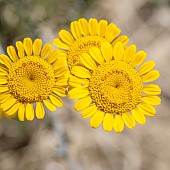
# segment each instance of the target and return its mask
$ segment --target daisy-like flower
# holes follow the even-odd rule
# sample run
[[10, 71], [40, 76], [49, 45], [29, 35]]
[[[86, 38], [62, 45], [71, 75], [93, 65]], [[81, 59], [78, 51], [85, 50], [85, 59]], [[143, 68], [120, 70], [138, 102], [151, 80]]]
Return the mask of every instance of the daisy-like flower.
[[65, 30], [61, 30], [59, 33], [59, 38], [54, 39], [53, 44], [62, 49], [60, 51], [65, 53], [65, 57], [67, 57], [67, 62], [70, 70], [75, 66], [82, 66], [82, 63], [80, 59], [80, 55], [84, 53], [87, 53], [91, 47], [96, 47], [100, 48], [102, 42], [108, 42], [113, 46], [114, 46], [116, 42], [121, 42], [125, 45], [127, 44], [129, 40], [127, 36], [123, 35], [124, 36], [119, 36], [119, 35], [121, 31], [114, 23], [107, 24], [109, 23], [105, 20], [100, 20], [99, 22], [94, 18], [89, 19], [89, 21], [83, 18], [82, 18], [77, 21], [72, 22], [70, 26], [71, 32], [71, 33]]
[[67, 79], [68, 79], [66, 75], [68, 71], [68, 67], [66, 67], [66, 60], [58, 56], [58, 50], [52, 50], [52, 46], [48, 43], [42, 46], [42, 40], [37, 38], [34, 42], [29, 38], [25, 38], [23, 42], [17, 40], [16, 44], [17, 52], [13, 46], [8, 46], [7, 49], [8, 56], [0, 53], [0, 102], [2, 110], [8, 115], [13, 115], [17, 112], [19, 120], [24, 121], [25, 119], [29, 120], [33, 120], [35, 114], [38, 119], [42, 119], [45, 115], [44, 104], [50, 111], [55, 111], [57, 105], [59, 107], [63, 106], [63, 101], [57, 96], [65, 96], [66, 94]]
[[146, 120], [145, 116], [155, 116], [156, 111], [153, 105], [159, 105], [161, 101], [159, 97], [157, 96], [161, 91], [159, 86], [154, 84], [143, 84], [146, 82], [151, 82], [157, 79], [160, 75], [157, 70], [152, 70], [155, 65], [155, 61], [150, 61], [143, 63], [137, 71], [136, 67], [144, 61], [146, 57], [146, 53], [143, 51], [136, 52], [136, 45], [131, 45], [125, 48], [121, 42], [117, 42], [113, 49], [108, 42], [104, 42], [101, 46], [101, 50], [96, 47], [91, 48], [88, 53], [82, 54], [80, 58], [85, 67], [79, 66], [74, 66], [71, 72], [74, 76], [70, 76], [69, 84], [73, 87], [68, 93], [70, 98], [74, 99], [78, 98], [79, 100], [75, 103], [74, 108], [78, 111], [82, 111], [82, 117], [87, 118], [91, 117], [90, 122], [90, 127], [97, 128], [103, 121], [103, 127], [105, 131], [110, 131], [113, 129], [117, 132], [122, 132], [125, 124], [129, 128], [135, 127], [136, 121], [140, 124], [145, 124]]

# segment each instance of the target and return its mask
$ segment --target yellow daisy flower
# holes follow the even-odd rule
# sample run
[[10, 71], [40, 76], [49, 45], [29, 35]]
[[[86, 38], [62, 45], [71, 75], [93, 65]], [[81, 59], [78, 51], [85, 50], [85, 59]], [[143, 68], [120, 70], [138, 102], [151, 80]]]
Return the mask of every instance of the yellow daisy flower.
[[159, 86], [154, 84], [150, 84], [142, 85], [146, 82], [151, 82], [157, 79], [160, 75], [157, 70], [152, 70], [155, 65], [155, 61], [150, 61], [146, 62], [140, 66], [138, 70], [135, 69], [139, 65], [145, 60], [146, 56], [146, 52], [142, 51], [136, 52], [136, 45], [131, 45], [125, 48], [121, 42], [117, 42], [113, 48], [107, 41], [101, 44], [101, 49], [94, 47], [90, 48], [89, 53], [85, 53], [81, 55], [80, 59], [85, 67], [79, 66], [74, 66], [71, 72], [74, 76], [70, 76], [69, 85], [73, 87], [68, 93], [69, 97], [72, 99], [80, 98], [75, 104], [74, 107], [77, 111], [82, 111], [82, 117], [87, 118], [91, 117], [90, 124], [91, 127], [96, 128], [103, 122], [103, 127], [105, 131], [110, 131], [113, 129], [117, 132], [122, 132], [124, 128], [124, 124], [129, 128], [135, 127], [136, 121], [140, 124], [145, 124], [146, 120], [145, 116], [154, 116], [156, 112], [155, 108], [151, 105], [159, 105], [161, 101], [157, 95], [161, 93], [161, 90]]
[[84, 53], [88, 52], [91, 47], [96, 47], [100, 48], [102, 42], [108, 42], [114, 46], [116, 42], [121, 42], [125, 45], [127, 44], [129, 40], [127, 36], [123, 35], [124, 36], [119, 36], [119, 35], [121, 31], [114, 23], [107, 24], [109, 23], [105, 20], [100, 20], [99, 22], [94, 18], [89, 19], [89, 21], [83, 18], [82, 18], [77, 21], [72, 22], [70, 26], [71, 32], [71, 33], [65, 30], [61, 30], [59, 33], [59, 38], [54, 39], [53, 44], [58, 47], [62, 49], [61, 51], [62, 53], [64, 52], [65, 53], [65, 57], [67, 57], [67, 62], [70, 70], [75, 66], [82, 66], [82, 63], [80, 59], [80, 55]]
[[[42, 46], [42, 40], [37, 38], [34, 42], [29, 38], [25, 38], [23, 42], [17, 40], [16, 44], [17, 52], [13, 46], [8, 46], [7, 49], [8, 56], [0, 53], [0, 102], [2, 110], [8, 115], [14, 115], [17, 111], [19, 120], [24, 121], [25, 119], [29, 120], [33, 120], [35, 114], [38, 119], [42, 119], [45, 115], [44, 104], [50, 111], [55, 111], [57, 105], [59, 107], [63, 106], [63, 101], [57, 96], [65, 96], [66, 94], [67, 79], [68, 79], [66, 75], [68, 71], [68, 67], [66, 67], [66, 60], [58, 56], [58, 50], [52, 50], [52, 45], [48, 44], [48, 43]], [[35, 104], [35, 109], [33, 108]]]

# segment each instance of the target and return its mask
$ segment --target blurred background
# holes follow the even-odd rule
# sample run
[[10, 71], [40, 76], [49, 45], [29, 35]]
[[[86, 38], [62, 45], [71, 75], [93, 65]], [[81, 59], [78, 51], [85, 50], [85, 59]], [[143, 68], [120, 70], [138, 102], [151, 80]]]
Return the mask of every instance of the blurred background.
[[162, 105], [156, 108], [158, 112], [154, 118], [147, 118], [147, 123], [143, 126], [138, 125], [133, 129], [129, 129], [125, 128], [124, 132], [120, 134], [104, 132], [103, 128], [93, 129], [89, 128], [89, 120], [83, 120], [80, 114], [73, 110], [73, 102], [66, 97], [64, 108], [58, 108], [54, 114], [47, 111], [46, 117], [42, 120], [37, 120], [22, 123], [17, 120], [6, 120], [2, 117], [0, 121], [0, 170], [170, 170], [170, 164], [170, 91], [169, 87], [170, 83], [170, 72], [169, 68], [170, 62], [170, 0], [132, 0], [130, 1], [124, 0], [49, 0], [0, 0], [0, 54], [5, 52], [7, 45], [15, 44], [16, 40], [22, 40], [24, 37], [41, 38], [46, 42], [52, 42], [53, 38], [57, 37], [59, 29], [69, 29], [69, 23], [82, 17], [88, 18], [93, 17], [100, 19], [106, 19], [110, 22], [116, 23], [121, 29], [123, 34], [127, 34], [131, 39], [129, 44], [134, 43], [138, 46], [138, 50], [143, 49], [148, 53], [149, 60], [154, 59], [161, 74], [161, 76], [157, 82], [162, 88]]

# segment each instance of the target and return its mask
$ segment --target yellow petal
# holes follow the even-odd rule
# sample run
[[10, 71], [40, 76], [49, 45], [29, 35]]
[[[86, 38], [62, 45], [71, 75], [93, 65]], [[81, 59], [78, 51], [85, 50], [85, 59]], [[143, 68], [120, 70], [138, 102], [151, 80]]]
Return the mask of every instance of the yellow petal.
[[138, 103], [138, 107], [143, 114], [149, 116], [154, 116], [156, 113], [156, 111], [154, 107], [149, 104], [148, 104], [144, 102], [143, 102], [139, 104]]
[[36, 102], [36, 116], [39, 120], [40, 119], [44, 118], [45, 114], [45, 111], [43, 106], [41, 102]]
[[24, 104], [20, 105], [18, 112], [18, 118], [20, 121], [24, 121], [25, 119], [25, 113], [26, 109]]
[[91, 77], [91, 73], [85, 68], [80, 66], [77, 66], [73, 67], [73, 69], [71, 71], [72, 74], [78, 77], [83, 78], [90, 78]]
[[8, 110], [4, 112], [8, 115], [13, 115], [17, 112], [19, 108], [22, 104], [21, 103], [17, 103], [15, 104]]
[[55, 77], [60, 77], [65, 75], [68, 70], [69, 69], [65, 66], [61, 66], [56, 69], [54, 69], [55, 71]]
[[124, 46], [129, 42], [129, 38], [127, 36], [123, 35], [118, 37], [113, 41], [112, 46], [113, 48], [117, 42], [121, 42]]
[[146, 103], [150, 104], [151, 105], [160, 105], [161, 103], [161, 99], [157, 96], [143, 96], [141, 100], [145, 102]]
[[49, 55], [48, 59], [48, 62], [51, 63], [55, 62], [58, 58], [59, 50], [56, 50], [52, 51], [53, 52]]
[[69, 45], [68, 45], [63, 42], [58, 38], [56, 38], [53, 40], [53, 44], [58, 47], [62, 49], [69, 50], [70, 49]]
[[114, 120], [113, 115], [114, 114], [106, 113], [103, 120], [103, 129], [108, 132], [110, 132], [113, 128], [113, 118]]
[[7, 82], [8, 82], [6, 77], [4, 76], [0, 76], [0, 84], [7, 84]]
[[136, 51], [136, 45], [133, 44], [129, 46], [125, 49], [124, 53], [123, 60], [124, 61], [127, 63], [132, 62], [133, 59], [135, 55]]
[[59, 33], [59, 35], [63, 42], [64, 42], [69, 45], [72, 45], [74, 41], [74, 39], [71, 34], [70, 32], [69, 34], [69, 32], [65, 30], [61, 30]]
[[122, 118], [125, 124], [128, 128], [133, 128], [137, 125], [136, 124], [134, 117], [129, 113], [123, 113], [122, 116]]
[[103, 121], [104, 117], [104, 112], [99, 110], [97, 110], [95, 114], [94, 114], [90, 120], [90, 125], [92, 128], [96, 128], [100, 126], [100, 125]]
[[141, 50], [142, 51], [137, 52], [134, 57], [132, 62], [131, 65], [135, 67], [139, 65], [145, 60], [147, 55], [146, 52]]
[[110, 44], [111, 43], [105, 42], [101, 44], [101, 52], [103, 56], [103, 58], [107, 61], [111, 61], [112, 59], [112, 48]]
[[152, 70], [146, 74], [142, 75], [142, 82], [150, 82], [156, 80], [158, 77], [159, 79], [160, 74], [159, 71], [155, 70]]
[[89, 49], [89, 53], [95, 61], [99, 63], [100, 64], [104, 63], [104, 59], [101, 53], [101, 50], [100, 49], [96, 47], [93, 47]]
[[[8, 96], [12, 96], [11, 95], [10, 93], [2, 93], [0, 96], [0, 101], [6, 97]], [[0, 86], [0, 88], [1, 88], [1, 87]]]
[[23, 58], [25, 55], [24, 50], [24, 46], [22, 42], [21, 41], [17, 41], [16, 43], [17, 51], [18, 49], [18, 54], [19, 58]]
[[70, 98], [71, 99], [82, 98], [88, 95], [89, 95], [89, 90], [86, 88], [75, 88], [71, 89], [68, 93], [68, 94]]
[[109, 23], [105, 20], [100, 20], [99, 25], [98, 34], [100, 37], [104, 37], [105, 35], [105, 34], [108, 24]]
[[7, 52], [12, 61], [15, 62], [18, 60], [18, 57], [14, 47], [12, 46], [8, 46], [7, 48]]
[[106, 30], [105, 35], [106, 40], [110, 43], [120, 34], [121, 30], [118, 28], [117, 28], [115, 24], [111, 23], [111, 25], [110, 23]]
[[92, 70], [96, 69], [97, 67], [95, 62], [91, 57], [89, 54], [85, 53], [81, 55], [80, 58], [81, 62], [88, 68]]
[[53, 104], [52, 103], [49, 99], [45, 99], [47, 100], [43, 100], [43, 101], [45, 105], [50, 111], [54, 112], [56, 110], [56, 106]]
[[157, 95], [161, 93], [161, 90], [159, 86], [155, 84], [147, 84], [149, 85], [145, 85], [143, 88], [143, 92], [144, 92], [150, 95]]
[[89, 85], [89, 80], [88, 79], [84, 79], [78, 78], [74, 76], [70, 76], [69, 81], [69, 85], [73, 87], [88, 87]]
[[122, 116], [120, 115], [115, 115], [114, 124], [113, 129], [114, 127], [115, 132], [122, 132], [124, 128], [124, 121], [122, 120]]
[[97, 35], [99, 25], [97, 20], [94, 18], [90, 18], [89, 21], [89, 31], [90, 35], [94, 36]]
[[66, 88], [62, 87], [55, 87], [54, 89], [53, 87], [53, 91], [52, 89], [53, 93], [54, 93], [60, 96], [65, 97], [66, 95]]
[[4, 65], [9, 68], [11, 68], [12, 65], [11, 61], [8, 56], [4, 55], [5, 54], [0, 54], [0, 63]]
[[33, 52], [35, 56], [39, 56], [41, 51], [42, 45], [42, 40], [40, 39], [36, 39], [33, 44]]
[[122, 43], [120, 42], [119, 42], [115, 44], [113, 51], [113, 55], [115, 60], [122, 60], [123, 58], [124, 52], [124, 48]]
[[1, 75], [0, 78], [2, 81], [5, 80], [9, 79], [6, 77], [8, 76]]
[[1, 86], [0, 89], [0, 93], [6, 92], [10, 90], [9, 89], [8, 86]]
[[68, 78], [67, 77], [65, 78], [66, 77], [61, 77], [56, 80], [56, 85], [59, 86], [67, 86], [68, 84]]
[[5, 67], [5, 66], [0, 64], [0, 69], [4, 71], [5, 72], [9, 72], [9, 69]]
[[32, 44], [32, 40], [29, 38], [25, 38], [23, 42], [25, 51], [26, 51], [27, 56], [31, 56], [32, 54], [33, 45]]
[[[7, 93], [2, 93], [0, 96], [0, 103], [3, 103], [8, 100], [11, 96], [11, 94]], [[0, 87], [0, 89], [1, 89], [1, 88]]]
[[144, 74], [152, 70], [155, 66], [156, 65], [154, 61], [150, 61], [145, 63], [139, 68], [138, 72], [140, 75]]
[[80, 23], [76, 21], [72, 22], [70, 26], [71, 32], [73, 35], [75, 39], [77, 39], [81, 37], [82, 35], [81, 30]]
[[61, 66], [65, 66], [66, 68], [65, 59], [59, 58], [52, 64], [53, 70], [59, 69], [58, 68]]
[[0, 67], [0, 77], [3, 76], [9, 75], [8, 74], [7, 70], [3, 67]]
[[88, 118], [92, 116], [96, 113], [97, 109], [96, 105], [94, 104], [92, 105], [91, 105], [82, 111], [82, 117], [84, 118]]
[[25, 115], [26, 113], [26, 119], [30, 121], [34, 119], [34, 111], [33, 104], [32, 103], [28, 103], [26, 106], [26, 110]]
[[80, 99], [74, 104], [74, 108], [76, 111], [80, 111], [83, 110], [89, 106], [92, 101], [91, 97], [89, 96], [85, 96], [87, 97], [84, 97]]
[[11, 107], [16, 103], [17, 99], [15, 99], [12, 95], [11, 97], [7, 99], [4, 103], [1, 104], [1, 109], [2, 107], [3, 111], [5, 111], [9, 109]]
[[78, 21], [82, 31], [83, 36], [84, 35], [89, 35], [89, 31], [88, 24], [87, 20], [83, 18], [80, 18]]
[[63, 106], [63, 102], [60, 98], [53, 94], [54, 95], [49, 95], [49, 97], [53, 105], [54, 104], [56, 106], [60, 107]]
[[142, 125], [144, 125], [146, 123], [146, 119], [144, 115], [139, 109], [136, 108], [132, 110], [132, 115], [137, 122]]
[[51, 54], [52, 50], [52, 45], [48, 43], [46, 44], [45, 44], [42, 50], [41, 57], [41, 58], [45, 59], [46, 58]]
[[9, 74], [5, 69], [4, 71], [1, 67], [0, 69], [0, 77], [3, 76], [7, 76]]

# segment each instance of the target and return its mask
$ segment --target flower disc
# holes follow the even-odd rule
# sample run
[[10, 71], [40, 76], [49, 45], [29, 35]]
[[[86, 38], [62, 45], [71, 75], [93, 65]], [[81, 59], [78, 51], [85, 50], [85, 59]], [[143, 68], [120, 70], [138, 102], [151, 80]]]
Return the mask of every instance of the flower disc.
[[101, 110], [107, 113], [121, 114], [122, 113], [127, 112], [133, 109], [139, 102], [141, 98], [142, 88], [142, 82], [140, 77], [136, 70], [130, 65], [121, 61], [110, 61], [112, 62], [107, 62], [99, 66], [92, 74], [90, 81], [89, 87], [90, 95], [100, 110]]
[[14, 95], [14, 97], [18, 99], [18, 101], [22, 102], [22, 103], [26, 102], [29, 103], [41, 101], [47, 99], [48, 95], [51, 93], [53, 86], [54, 88], [55, 80], [54, 71], [53, 71], [51, 66], [43, 59], [39, 57], [33, 56], [35, 57], [29, 57], [20, 59], [18, 62], [14, 63], [14, 64], [9, 70], [8, 81], [8, 85], [10, 93]]

